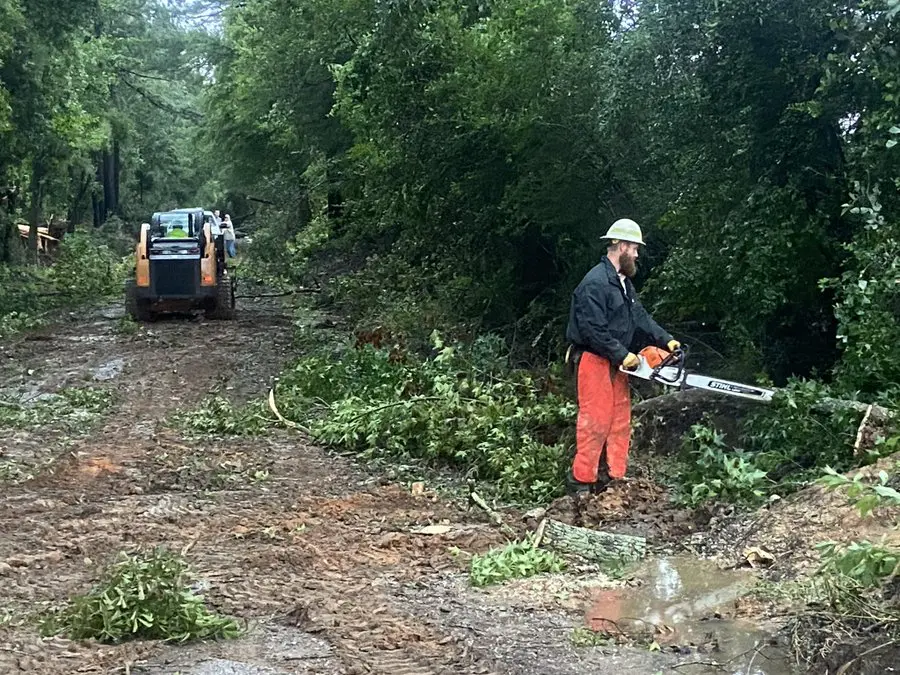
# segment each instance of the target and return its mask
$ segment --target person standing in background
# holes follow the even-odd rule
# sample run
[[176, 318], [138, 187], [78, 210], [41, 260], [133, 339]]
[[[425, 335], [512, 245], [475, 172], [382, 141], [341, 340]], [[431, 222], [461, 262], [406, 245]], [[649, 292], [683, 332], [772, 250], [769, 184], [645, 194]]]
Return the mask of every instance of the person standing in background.
[[232, 258], [236, 257], [236, 236], [233, 224], [229, 214], [225, 214], [221, 226], [223, 234], [225, 245], [227, 255]]

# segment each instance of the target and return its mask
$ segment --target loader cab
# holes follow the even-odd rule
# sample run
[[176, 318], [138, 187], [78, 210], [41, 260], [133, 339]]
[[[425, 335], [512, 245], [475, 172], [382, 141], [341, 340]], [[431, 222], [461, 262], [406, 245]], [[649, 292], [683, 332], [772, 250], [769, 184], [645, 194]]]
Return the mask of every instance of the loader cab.
[[154, 213], [151, 219], [151, 226], [150, 231], [151, 241], [162, 239], [200, 238], [203, 233], [204, 213], [202, 209], [179, 209], [174, 211]]
[[221, 220], [215, 216], [213, 212], [209, 210], [204, 211], [203, 219], [204, 223], [209, 223], [211, 231], [214, 238], [221, 234]]
[[150, 271], [150, 292], [153, 297], [169, 300], [186, 300], [197, 297], [201, 291], [201, 261], [203, 257], [203, 209], [180, 209], [175, 211], [154, 213], [151, 219], [148, 256]]

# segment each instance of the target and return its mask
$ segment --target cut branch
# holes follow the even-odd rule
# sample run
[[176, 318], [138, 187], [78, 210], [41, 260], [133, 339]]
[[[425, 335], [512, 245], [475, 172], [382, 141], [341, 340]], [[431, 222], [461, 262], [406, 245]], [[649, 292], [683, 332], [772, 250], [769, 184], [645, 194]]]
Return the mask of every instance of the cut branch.
[[309, 434], [310, 432], [308, 428], [284, 417], [280, 412], [277, 406], [275, 399], [274, 389], [270, 389], [268, 400], [268, 405], [271, 411], [282, 424], [290, 428]]
[[482, 497], [476, 492], [472, 491], [469, 496], [470, 500], [476, 505], [487, 513], [490, 518], [500, 529], [506, 536], [515, 539], [517, 535], [515, 531], [509, 526], [505, 524], [500, 514], [490, 507]]
[[144, 79], [166, 82], [174, 82], [175, 80], [165, 77], [143, 73], [136, 72], [125, 68], [119, 68], [117, 72], [121, 75], [125, 74]]
[[858, 429], [854, 445], [854, 456], [858, 456], [860, 451], [864, 436], [864, 433], [868, 425], [874, 405], [870, 404], [867, 409], [866, 412], [861, 421]]

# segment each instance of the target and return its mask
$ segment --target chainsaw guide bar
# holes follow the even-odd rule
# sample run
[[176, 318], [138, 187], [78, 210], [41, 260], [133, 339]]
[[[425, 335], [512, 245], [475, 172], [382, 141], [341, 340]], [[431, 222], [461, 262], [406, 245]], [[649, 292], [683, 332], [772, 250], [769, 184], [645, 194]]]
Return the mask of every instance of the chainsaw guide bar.
[[[651, 367], [644, 355], [639, 355], [640, 365], [634, 370], [619, 369], [630, 376], [680, 389], [701, 389], [761, 402], [770, 402], [775, 392], [770, 389], [738, 383], [709, 376], [691, 373], [687, 372], [682, 365], [669, 365], [663, 364], [656, 367]], [[681, 364], [684, 358], [681, 354]]]

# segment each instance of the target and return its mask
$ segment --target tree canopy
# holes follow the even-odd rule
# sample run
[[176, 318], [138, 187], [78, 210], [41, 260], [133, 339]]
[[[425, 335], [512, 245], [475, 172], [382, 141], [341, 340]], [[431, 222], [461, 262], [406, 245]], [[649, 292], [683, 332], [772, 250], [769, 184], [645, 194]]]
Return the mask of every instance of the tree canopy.
[[[26, 205], [30, 223], [40, 225], [54, 218], [74, 224], [87, 218], [99, 226], [111, 215], [129, 218], [168, 203], [173, 206], [194, 197], [207, 180], [201, 155], [193, 143], [202, 115], [199, 109], [205, 73], [209, 73], [209, 34], [203, 27], [187, 25], [180, 14], [161, 0], [78, 0], [62, 3], [39, 0], [4, 0], [0, 7], [0, 179], [7, 215]], [[31, 227], [32, 240], [36, 240], [36, 228]], [[2, 240], [9, 241], [9, 227]], [[4, 260], [11, 252], [4, 246]]]

